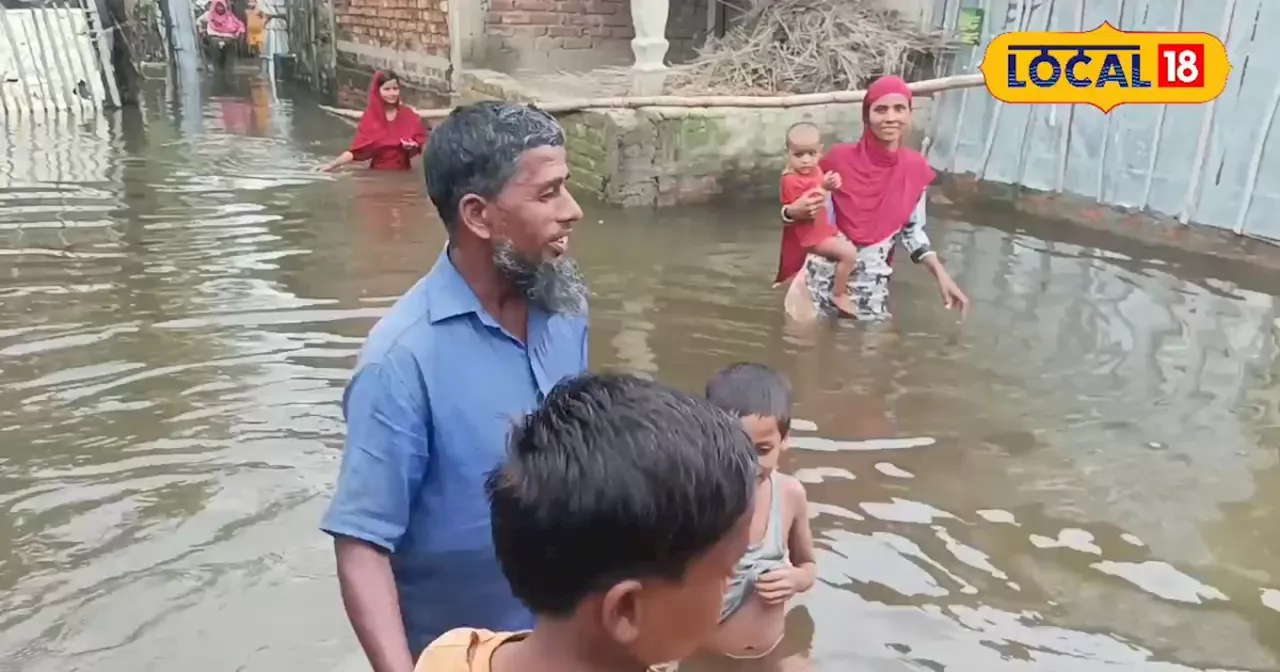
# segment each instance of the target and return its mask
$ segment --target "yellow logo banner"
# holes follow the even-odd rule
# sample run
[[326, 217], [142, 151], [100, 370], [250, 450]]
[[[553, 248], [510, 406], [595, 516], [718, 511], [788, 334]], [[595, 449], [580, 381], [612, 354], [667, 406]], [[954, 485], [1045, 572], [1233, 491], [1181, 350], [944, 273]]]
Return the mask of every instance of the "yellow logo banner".
[[1224, 44], [1216, 36], [1200, 32], [1122, 32], [1105, 22], [1090, 32], [1009, 32], [995, 37], [988, 45], [981, 66], [989, 93], [1002, 102], [1018, 104], [1089, 104], [1107, 113], [1121, 104], [1203, 104], [1216, 98], [1224, 91], [1231, 68]]

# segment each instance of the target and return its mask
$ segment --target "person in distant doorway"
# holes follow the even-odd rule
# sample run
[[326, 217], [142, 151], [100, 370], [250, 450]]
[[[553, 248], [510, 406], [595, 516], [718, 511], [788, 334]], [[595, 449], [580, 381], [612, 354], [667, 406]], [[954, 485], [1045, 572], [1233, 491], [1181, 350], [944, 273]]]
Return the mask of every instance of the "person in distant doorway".
[[846, 316], [854, 316], [856, 309], [849, 296], [848, 285], [858, 259], [857, 248], [840, 235], [829, 219], [828, 191], [840, 188], [840, 176], [834, 172], [823, 173], [818, 166], [823, 150], [820, 132], [817, 126], [810, 122], [800, 122], [791, 126], [786, 133], [787, 167], [781, 179], [780, 196], [785, 205], [802, 198], [820, 199], [823, 206], [810, 216], [806, 213], [798, 213], [784, 226], [776, 285], [790, 280], [803, 269], [806, 256], [811, 252], [835, 263], [832, 303], [839, 313]]
[[444, 224], [448, 241], [430, 271], [399, 299], [371, 330], [342, 401], [348, 431], [336, 491], [320, 527], [334, 538], [338, 580], [347, 614], [373, 672], [410, 672], [425, 645], [458, 626], [517, 632], [533, 627], [532, 615], [513, 594], [495, 555], [485, 481], [505, 456], [512, 423], [537, 407], [561, 379], [582, 373], [587, 367], [587, 288], [568, 250], [569, 235], [584, 213], [567, 189], [568, 170], [563, 131], [551, 114], [530, 106], [488, 102], [457, 108], [431, 136], [424, 161], [428, 193]]
[[226, 68], [237, 51], [240, 40], [245, 34], [245, 25], [233, 12], [226, 0], [212, 0], [208, 8], [197, 20], [197, 30], [202, 33], [202, 41], [207, 59], [207, 63], [216, 68]]
[[[924, 265], [935, 278], [944, 306], [966, 315], [970, 301], [946, 271], [924, 230], [926, 189], [936, 175], [921, 154], [904, 146], [911, 121], [912, 106], [911, 91], [899, 76], [883, 76], [870, 85], [862, 107], [863, 133], [859, 142], [835, 144], [819, 163], [821, 171], [839, 174], [840, 186], [831, 192], [836, 224], [841, 236], [859, 248], [859, 261], [849, 286], [859, 319], [876, 320], [888, 317], [888, 294], [894, 249], [901, 244], [914, 262]], [[788, 301], [788, 313], [834, 314], [834, 264], [820, 255], [810, 254], [805, 261], [805, 272], [793, 282]], [[813, 217], [824, 204], [809, 196], [803, 196], [782, 208], [784, 222]], [[797, 295], [808, 299], [793, 301]]]
[[270, 14], [262, 10], [257, 0], [248, 0], [246, 11], [247, 39], [247, 44], [250, 54], [260, 57], [266, 55], [267, 27], [271, 20], [279, 17], [279, 15]]
[[197, 20], [197, 28], [203, 30], [207, 37], [237, 40], [244, 35], [246, 30], [245, 25], [232, 11], [226, 0], [212, 0], [207, 10]]
[[427, 140], [427, 134], [416, 111], [401, 102], [401, 90], [398, 75], [391, 70], [378, 70], [373, 76], [368, 93], [367, 105], [364, 111], [349, 149], [321, 168], [325, 171], [332, 171], [354, 161], [368, 161], [370, 170], [409, 170], [411, 159], [421, 153]]

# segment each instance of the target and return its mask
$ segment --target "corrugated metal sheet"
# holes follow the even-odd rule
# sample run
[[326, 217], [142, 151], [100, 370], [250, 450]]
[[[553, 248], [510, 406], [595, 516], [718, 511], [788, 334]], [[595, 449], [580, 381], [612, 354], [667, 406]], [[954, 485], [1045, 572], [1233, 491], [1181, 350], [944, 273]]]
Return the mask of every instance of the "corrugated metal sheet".
[[1226, 90], [1214, 104], [1195, 106], [1122, 106], [1107, 115], [1085, 106], [1010, 106], [997, 102], [981, 89], [946, 93], [936, 104], [929, 158], [934, 167], [1045, 191], [1064, 191], [1090, 197], [1106, 204], [1155, 212], [1266, 239], [1280, 240], [1280, 219], [1269, 215], [1280, 211], [1280, 141], [1272, 131], [1280, 94], [1280, 52], [1273, 37], [1280, 32], [1280, 0], [935, 0], [934, 18], [951, 30], [962, 6], [985, 9], [983, 41], [976, 49], [959, 53], [950, 72], [973, 72], [991, 36], [1013, 30], [1090, 30], [1105, 20], [1124, 30], [1205, 31], [1224, 39], [1233, 68]]
[[81, 7], [0, 8], [0, 68], [0, 113], [7, 117], [40, 116], [50, 113], [97, 113], [109, 99], [116, 101], [115, 83], [100, 37], [95, 14]]

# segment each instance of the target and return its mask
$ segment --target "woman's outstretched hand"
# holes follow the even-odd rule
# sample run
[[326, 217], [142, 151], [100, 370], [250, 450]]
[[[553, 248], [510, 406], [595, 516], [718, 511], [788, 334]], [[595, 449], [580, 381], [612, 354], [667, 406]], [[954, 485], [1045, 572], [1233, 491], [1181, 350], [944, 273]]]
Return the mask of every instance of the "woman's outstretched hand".
[[944, 307], [948, 310], [955, 309], [959, 311], [962, 319], [966, 317], [969, 307], [969, 299], [949, 275], [944, 271], [937, 276], [938, 288], [942, 298]]

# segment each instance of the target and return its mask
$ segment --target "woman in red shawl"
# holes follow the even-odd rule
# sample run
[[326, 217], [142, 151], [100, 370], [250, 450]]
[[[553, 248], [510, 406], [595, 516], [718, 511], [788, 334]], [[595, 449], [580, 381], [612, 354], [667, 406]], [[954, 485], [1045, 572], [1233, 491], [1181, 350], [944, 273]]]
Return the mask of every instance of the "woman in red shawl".
[[369, 161], [369, 168], [377, 170], [409, 170], [411, 159], [423, 151], [427, 135], [416, 112], [408, 105], [400, 104], [400, 84], [397, 74], [388, 70], [379, 70], [374, 75], [369, 89], [367, 106], [357, 128], [355, 137], [349, 149], [321, 168], [328, 172], [353, 161]]
[[[921, 154], [903, 146], [911, 120], [911, 92], [904, 80], [894, 75], [878, 78], [869, 88], [862, 107], [863, 133], [858, 142], [835, 144], [819, 163], [821, 171], [839, 174], [839, 187], [831, 191], [835, 225], [841, 234], [858, 248], [859, 262], [848, 286], [860, 319], [886, 319], [888, 287], [894, 248], [901, 243], [914, 262], [922, 264], [935, 276], [944, 307], [966, 313], [969, 301], [945, 269], [924, 232], [926, 189], [936, 175]], [[832, 294], [834, 263], [812, 254], [806, 260], [802, 286], [793, 283], [792, 293], [806, 292], [814, 310], [822, 314], [835, 315]], [[783, 220], [811, 218], [824, 204], [822, 199], [803, 197], [782, 208]], [[788, 296], [788, 311], [796, 313], [799, 302]]]

